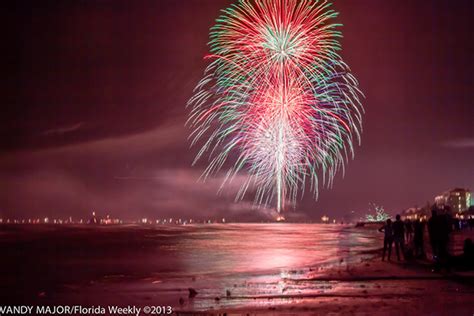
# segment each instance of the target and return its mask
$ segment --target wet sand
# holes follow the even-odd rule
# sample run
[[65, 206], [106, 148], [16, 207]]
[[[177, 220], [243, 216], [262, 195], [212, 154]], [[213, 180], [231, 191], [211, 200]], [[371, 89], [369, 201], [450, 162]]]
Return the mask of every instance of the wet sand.
[[[31, 304], [54, 305], [64, 304], [90, 306], [123, 305], [171, 305], [176, 313], [187, 314], [206, 313], [291, 315], [296, 314], [445, 315], [472, 315], [474, 311], [474, 273], [433, 273], [428, 262], [381, 262], [380, 257], [381, 235], [369, 228], [358, 229], [346, 226], [333, 225], [268, 224], [262, 225], [243, 224], [239, 225], [205, 225], [190, 227], [152, 227], [130, 226], [111, 227], [16, 225], [0, 227], [0, 248], [2, 252], [0, 274], [2, 304]], [[458, 244], [463, 239], [469, 232], [454, 236]], [[196, 291], [196, 296], [190, 297], [190, 288]]]

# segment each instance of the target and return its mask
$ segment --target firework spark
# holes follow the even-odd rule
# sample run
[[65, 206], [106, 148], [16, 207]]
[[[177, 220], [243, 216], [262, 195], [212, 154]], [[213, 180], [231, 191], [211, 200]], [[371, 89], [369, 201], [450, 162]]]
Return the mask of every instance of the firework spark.
[[362, 107], [359, 100], [361, 93], [357, 87], [358, 83], [338, 53], [341, 47], [338, 39], [343, 35], [336, 29], [341, 25], [330, 22], [339, 14], [330, 8], [331, 3], [310, 0], [242, 0], [223, 11], [210, 33], [210, 54], [206, 56], [209, 64], [188, 105], [192, 107], [188, 121], [193, 131], [191, 135], [193, 145], [199, 142], [203, 143], [194, 163], [205, 154], [209, 155], [209, 163], [203, 175], [204, 178], [229, 166], [224, 183], [231, 181], [237, 173], [246, 170], [248, 177], [235, 199], [241, 199], [251, 185], [256, 188], [255, 201], [259, 204], [275, 203], [279, 212], [285, 207], [285, 201], [290, 201], [294, 206], [299, 192], [304, 193], [307, 183], [317, 199], [319, 174], [324, 184], [331, 186], [335, 175], [353, 153], [353, 140], [360, 142]]

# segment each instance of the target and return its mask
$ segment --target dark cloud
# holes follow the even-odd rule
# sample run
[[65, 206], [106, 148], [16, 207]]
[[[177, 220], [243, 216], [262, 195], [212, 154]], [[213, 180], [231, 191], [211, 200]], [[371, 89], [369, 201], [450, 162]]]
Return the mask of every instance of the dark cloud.
[[444, 146], [450, 148], [469, 149], [470, 149], [474, 148], [474, 138], [470, 139], [461, 139], [449, 141], [443, 143]]
[[42, 134], [46, 136], [51, 135], [55, 135], [59, 134], [60, 135], [62, 134], [74, 132], [80, 129], [84, 124], [83, 122], [79, 122], [79, 123], [71, 125], [65, 126], [47, 130], [42, 133]]
[[42, 149], [34, 152], [28, 151], [10, 153], [0, 158], [2, 185], [3, 216], [43, 214], [49, 216], [63, 216], [67, 213], [86, 218], [93, 210], [101, 214], [108, 213], [128, 219], [143, 217], [191, 217], [197, 219], [216, 218], [241, 219], [267, 219], [275, 216], [275, 211], [266, 207], [256, 208], [251, 201], [250, 193], [243, 201], [235, 202], [235, 197], [247, 175], [239, 174], [220, 191], [225, 174], [217, 174], [205, 181], [200, 180], [203, 169], [189, 167], [190, 162], [184, 163], [185, 168], [174, 167], [174, 161], [187, 145], [186, 141], [187, 131], [182, 124], [166, 124], [160, 128], [137, 134], [92, 141], [53, 148]]

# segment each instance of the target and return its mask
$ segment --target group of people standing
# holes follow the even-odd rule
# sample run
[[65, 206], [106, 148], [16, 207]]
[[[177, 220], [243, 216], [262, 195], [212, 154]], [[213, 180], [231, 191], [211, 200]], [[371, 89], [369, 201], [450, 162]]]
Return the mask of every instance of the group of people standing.
[[[397, 213], [395, 222], [388, 218], [385, 225], [378, 230], [384, 233], [384, 244], [382, 260], [385, 260], [385, 256], [388, 250], [388, 259], [390, 262], [392, 250], [392, 245], [395, 244], [395, 247], [397, 258], [400, 262], [401, 259], [400, 252], [404, 257], [405, 253], [405, 238], [409, 240], [413, 239], [412, 232], [413, 234], [413, 228], [410, 223], [409, 229], [407, 223], [403, 222], [399, 214]], [[415, 240], [420, 238], [415, 234]], [[423, 236], [420, 237], [423, 238]]]
[[432, 215], [428, 222], [428, 229], [430, 240], [431, 247], [433, 255], [433, 259], [438, 263], [444, 264], [448, 261], [449, 257], [448, 244], [449, 246], [449, 236], [452, 231], [452, 226], [450, 218], [447, 214], [439, 214], [439, 212], [435, 207], [432, 211]]
[[[395, 222], [388, 218], [384, 226], [378, 230], [384, 233], [384, 244], [382, 258], [384, 262], [387, 253], [387, 258], [390, 262], [392, 250], [392, 246], [394, 243], [398, 262], [403, 257], [405, 260], [413, 258], [426, 258], [424, 246], [425, 222], [418, 220], [413, 222], [408, 219], [402, 222], [400, 214], [397, 214]], [[457, 257], [450, 256], [448, 249], [450, 238], [453, 226], [448, 212], [441, 213], [435, 206], [432, 210], [432, 215], [427, 223], [429, 239], [436, 268], [445, 267], [449, 269], [449, 266], [453, 264], [457, 265], [474, 266], [474, 248], [470, 239], [466, 239], [464, 247], [464, 255]]]

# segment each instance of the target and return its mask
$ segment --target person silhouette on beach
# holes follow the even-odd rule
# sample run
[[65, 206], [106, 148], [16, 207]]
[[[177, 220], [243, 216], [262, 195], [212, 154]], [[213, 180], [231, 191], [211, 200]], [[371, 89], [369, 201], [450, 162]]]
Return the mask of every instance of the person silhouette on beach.
[[452, 256], [450, 259], [450, 266], [453, 266], [456, 270], [463, 271], [467, 271], [474, 270], [474, 245], [471, 238], [466, 238], [464, 241], [463, 254], [462, 254], [458, 256]]
[[436, 207], [433, 207], [431, 211], [432, 215], [428, 221], [428, 229], [430, 241], [430, 243], [432, 250], [433, 258], [436, 262], [438, 260], [439, 240], [439, 228], [437, 211]]
[[465, 266], [469, 269], [473, 270], [474, 268], [474, 245], [472, 239], [468, 238], [464, 240], [463, 254], [463, 258]]
[[410, 219], [406, 219], [405, 221], [405, 225], [406, 241], [408, 245], [413, 239], [413, 225]]
[[388, 248], [388, 261], [390, 261], [391, 254], [393, 241], [393, 232], [392, 223], [391, 219], [387, 219], [385, 225], [379, 229], [380, 232], [384, 232], [384, 244], [382, 260], [383, 262], [385, 259], [385, 255]]
[[449, 249], [450, 243], [450, 235], [453, 229], [451, 213], [450, 208], [446, 207], [444, 215], [438, 215], [440, 220], [439, 224], [440, 226], [439, 255], [441, 264], [449, 271], [449, 261], [450, 253]]
[[424, 224], [421, 220], [416, 220], [414, 223], [414, 253], [415, 257], [419, 258], [423, 258], [425, 257], [424, 246]]
[[401, 218], [399, 214], [396, 215], [396, 220], [393, 224], [393, 239], [395, 244], [395, 248], [397, 256], [398, 261], [400, 261], [400, 250], [402, 253], [403, 256], [404, 254], [404, 244], [405, 226], [403, 222], [402, 223]]
[[432, 211], [432, 215], [428, 222], [428, 227], [429, 233], [433, 256], [433, 260], [435, 261], [435, 270], [439, 270], [443, 265], [449, 270], [449, 254], [448, 250], [449, 238], [452, 228], [452, 225], [449, 214], [449, 208], [446, 208], [446, 214], [439, 214], [437, 207], [433, 207]]
[[472, 218], [469, 218], [468, 223], [471, 231], [472, 229], [473, 231], [474, 225], [474, 217], [470, 217]]

